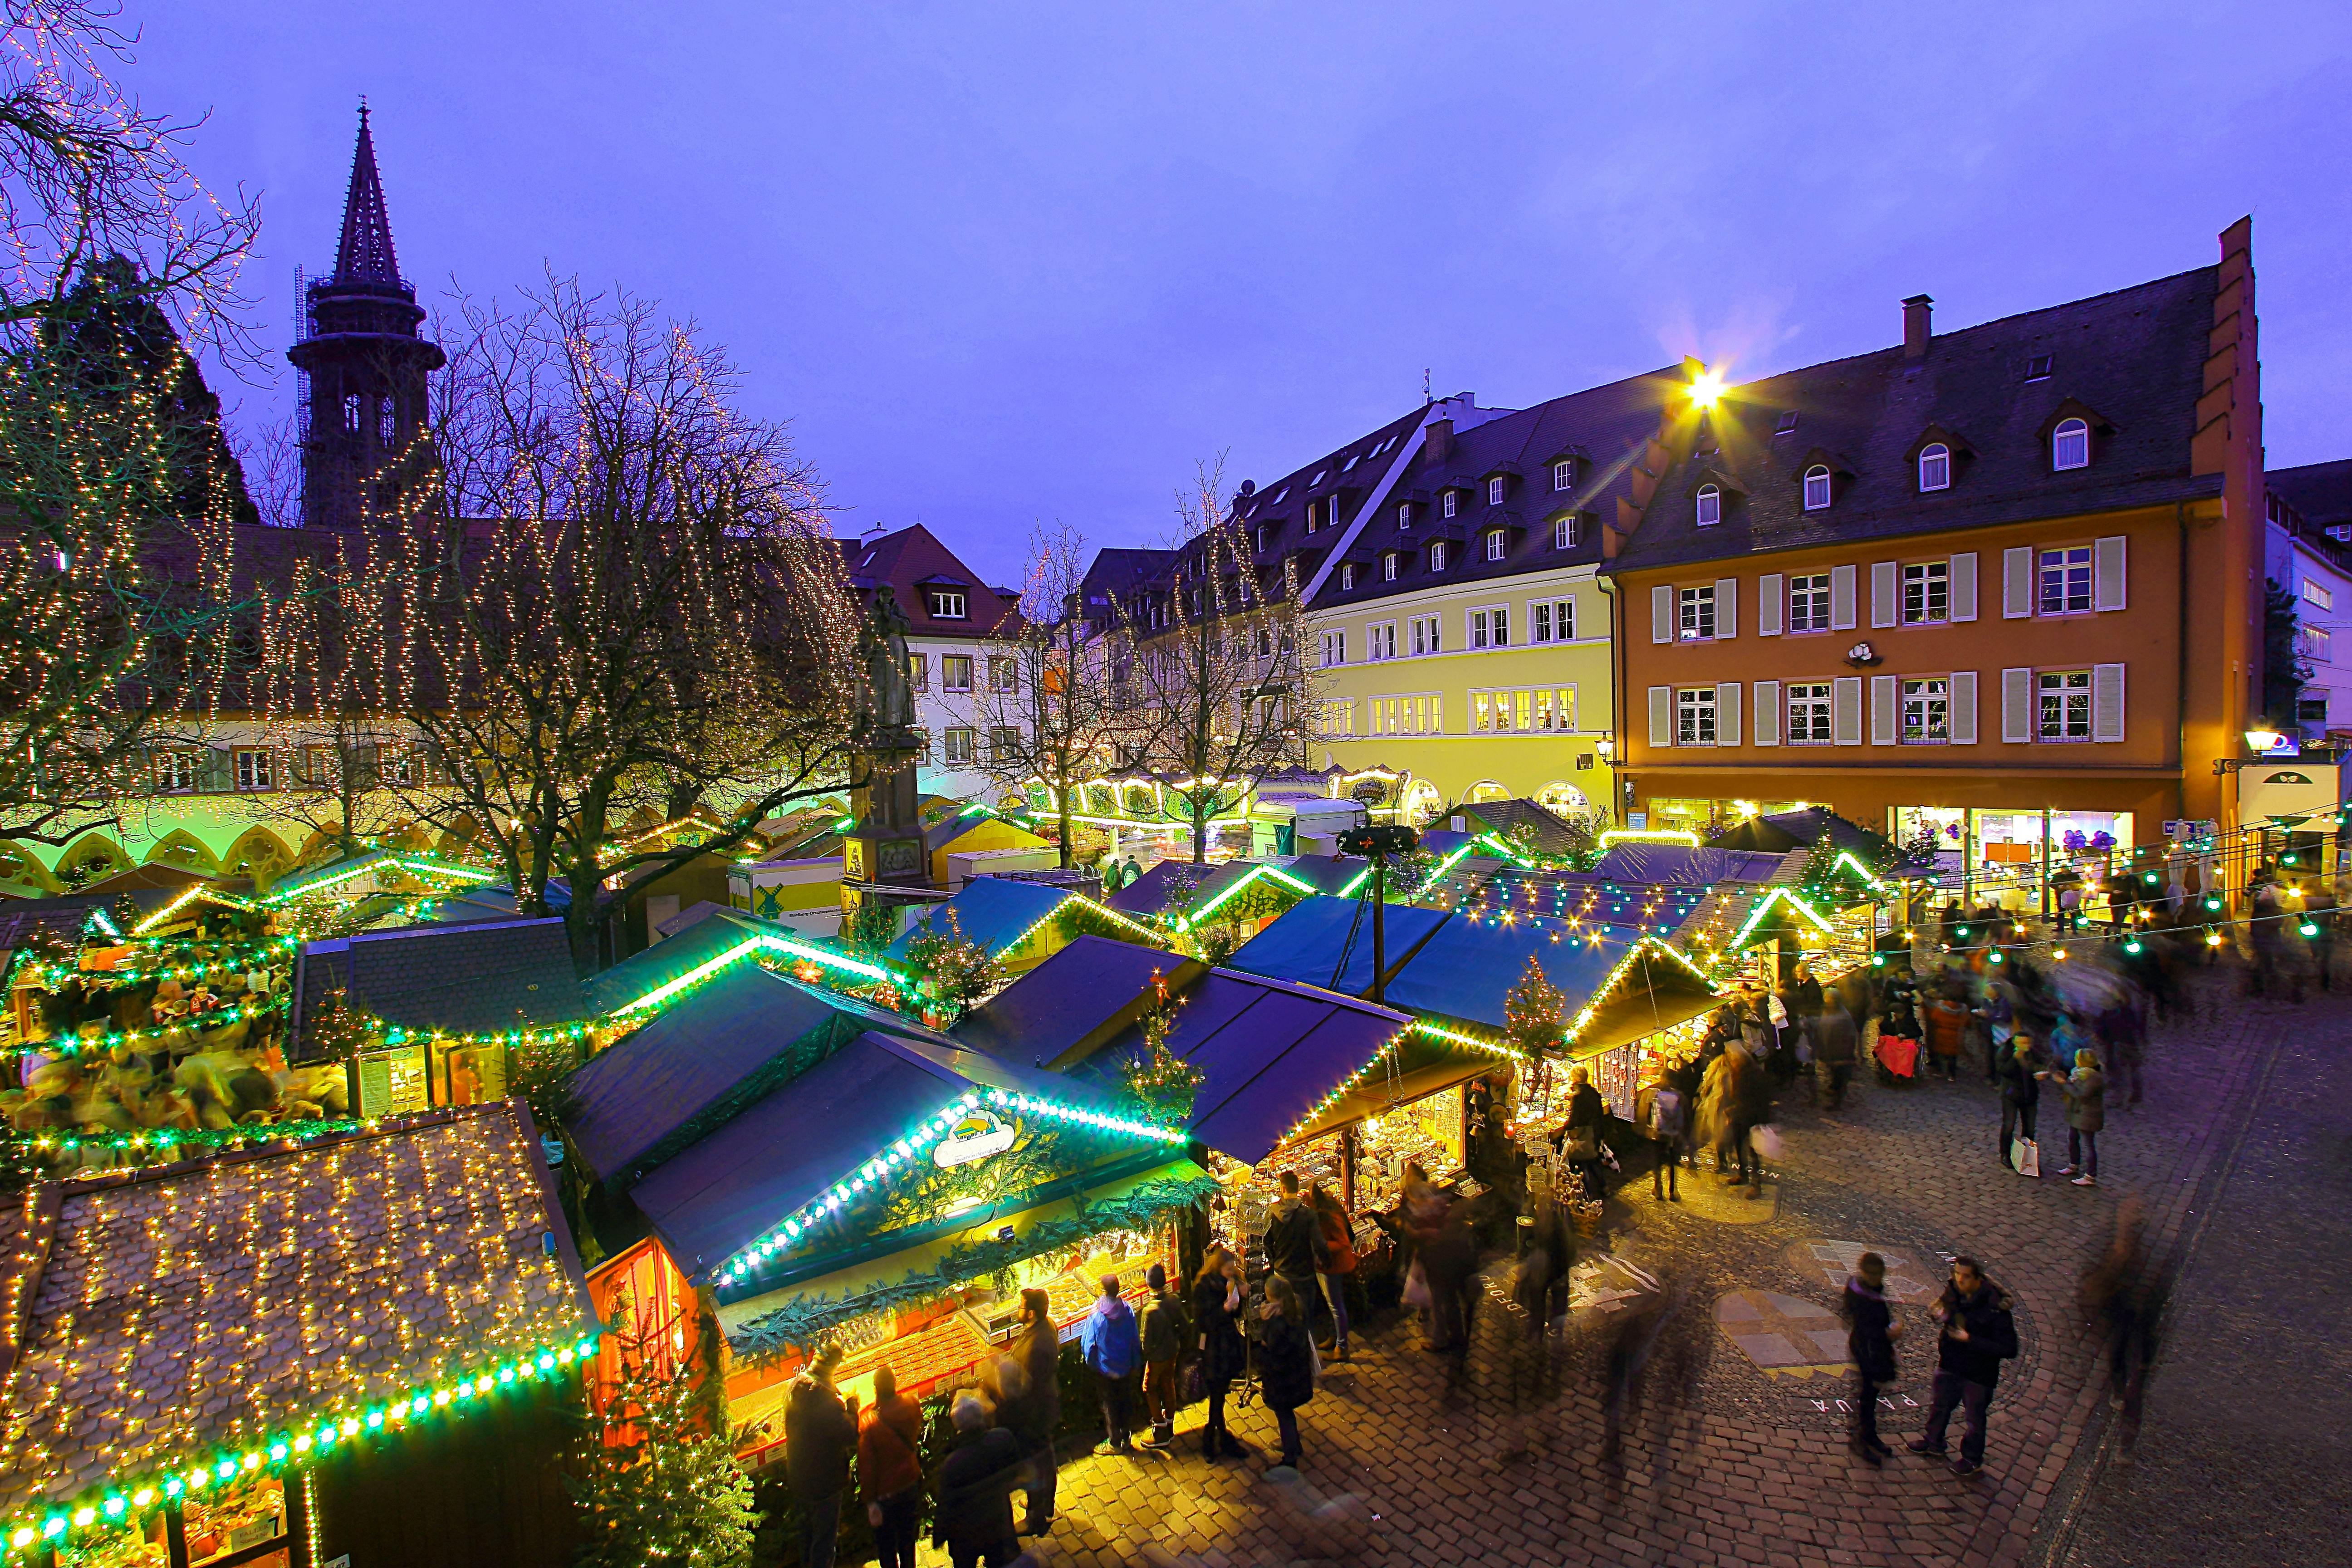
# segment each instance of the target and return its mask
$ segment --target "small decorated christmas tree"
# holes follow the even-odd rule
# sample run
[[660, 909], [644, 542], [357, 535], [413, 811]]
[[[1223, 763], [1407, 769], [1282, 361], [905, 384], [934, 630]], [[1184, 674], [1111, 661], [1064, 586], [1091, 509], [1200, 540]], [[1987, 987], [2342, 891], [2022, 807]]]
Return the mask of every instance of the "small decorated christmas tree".
[[1567, 995], [1551, 983], [1534, 954], [1529, 955], [1522, 976], [1505, 997], [1506, 1032], [1510, 1043], [1532, 1057], [1559, 1045], [1566, 1019]]
[[582, 1519], [586, 1543], [576, 1562], [585, 1568], [733, 1568], [749, 1562], [756, 1520], [751, 1479], [739, 1464], [715, 1396], [715, 1370], [691, 1362], [670, 1371], [657, 1364], [646, 1341], [623, 1333], [622, 1375], [590, 1409], [580, 1440], [579, 1474], [564, 1478]]
[[985, 950], [964, 936], [954, 910], [948, 910], [944, 931], [936, 923], [908, 943], [906, 960], [920, 978], [927, 1014], [939, 1027], [950, 1027], [1003, 983], [1003, 972]]
[[1172, 998], [1161, 972], [1155, 969], [1146, 985], [1146, 1007], [1139, 1020], [1143, 1042], [1126, 1067], [1126, 1090], [1148, 1121], [1171, 1129], [1184, 1126], [1191, 1119], [1203, 1075], [1174, 1053], [1168, 1044], [1179, 1002]]

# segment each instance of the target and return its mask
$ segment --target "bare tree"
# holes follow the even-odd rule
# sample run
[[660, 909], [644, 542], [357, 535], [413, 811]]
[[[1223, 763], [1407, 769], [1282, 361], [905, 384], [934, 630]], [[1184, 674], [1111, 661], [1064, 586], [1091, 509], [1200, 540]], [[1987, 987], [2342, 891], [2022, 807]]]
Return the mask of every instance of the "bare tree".
[[[573, 283], [553, 279], [513, 310], [466, 302], [433, 424], [427, 481], [404, 489], [383, 536], [402, 552], [378, 622], [388, 637], [413, 639], [423, 683], [407, 708], [434, 764], [419, 784], [395, 790], [420, 822], [471, 839], [508, 870], [524, 910], [549, 912], [551, 881], [562, 878], [575, 962], [593, 968], [608, 892], [743, 842], [761, 820], [794, 801], [841, 788], [855, 699], [856, 612], [808, 468], [794, 459], [782, 428], [746, 418], [731, 405], [738, 373], [687, 324], [663, 322], [643, 300], [587, 296]], [[670, 821], [700, 805], [721, 822], [699, 845], [614, 839], [640, 812]]]
[[1084, 536], [1066, 524], [1038, 524], [1032, 531], [1032, 563], [1022, 598], [1022, 622], [1002, 667], [992, 658], [990, 678], [973, 699], [974, 724], [983, 742], [975, 768], [1011, 793], [1024, 794], [1033, 782], [1045, 787], [1055, 804], [1061, 867], [1072, 865], [1075, 826], [1074, 796], [1078, 787], [1105, 769], [1120, 723], [1110, 684], [1115, 664], [1125, 660], [1123, 637], [1094, 635], [1077, 602], [1086, 570]]
[[1121, 610], [1135, 653], [1140, 747], [1147, 764], [1171, 775], [1165, 795], [1191, 828], [1193, 863], [1205, 861], [1210, 822], [1222, 812], [1236, 809], [1273, 771], [1304, 763], [1304, 719], [1314, 710], [1313, 673], [1303, 655], [1297, 573], [1291, 562], [1260, 563], [1250, 531], [1226, 509], [1222, 462], [1200, 464], [1194, 482], [1177, 496], [1181, 534], [1171, 579], [1155, 597], [1156, 612], [1138, 626], [1130, 611]]

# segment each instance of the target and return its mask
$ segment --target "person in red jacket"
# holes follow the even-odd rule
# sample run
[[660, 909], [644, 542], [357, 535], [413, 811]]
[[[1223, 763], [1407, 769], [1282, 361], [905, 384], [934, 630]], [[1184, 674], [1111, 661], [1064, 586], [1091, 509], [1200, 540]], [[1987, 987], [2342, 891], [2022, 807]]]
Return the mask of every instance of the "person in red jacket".
[[919, 1456], [922, 1417], [919, 1405], [898, 1394], [894, 1370], [886, 1364], [874, 1374], [875, 1404], [866, 1414], [858, 1437], [858, 1479], [861, 1494], [875, 1537], [880, 1568], [914, 1568], [923, 1492], [923, 1477]]
[[1350, 1320], [1347, 1297], [1357, 1262], [1351, 1221], [1340, 1201], [1318, 1179], [1310, 1188], [1309, 1204], [1318, 1220], [1324, 1247], [1318, 1267], [1318, 1281], [1328, 1297], [1335, 1326], [1335, 1362], [1348, 1362]]

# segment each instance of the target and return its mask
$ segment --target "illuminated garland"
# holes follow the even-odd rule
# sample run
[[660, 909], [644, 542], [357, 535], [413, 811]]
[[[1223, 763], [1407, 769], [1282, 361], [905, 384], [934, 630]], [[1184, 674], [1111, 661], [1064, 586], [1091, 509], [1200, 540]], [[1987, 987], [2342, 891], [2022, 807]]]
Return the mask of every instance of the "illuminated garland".
[[374, 1120], [321, 1119], [219, 1129], [152, 1129], [127, 1134], [28, 1138], [14, 1141], [17, 1149], [72, 1152], [86, 1149], [119, 1151], [144, 1150], [152, 1143], [157, 1147], [158, 1159], [142, 1163], [167, 1163], [180, 1156], [174, 1151], [190, 1146], [215, 1152], [246, 1143], [263, 1144], [287, 1140], [304, 1142], [325, 1136], [373, 1130], [376, 1124]]
[[754, 933], [742, 942], [612, 1011], [611, 1016], [616, 1018], [662, 1004], [670, 997], [706, 980], [730, 965], [761, 952], [780, 952], [797, 960], [856, 974], [874, 984], [904, 985], [904, 980], [886, 966], [767, 933]]
[[269, 949], [299, 947], [299, 938], [272, 937], [249, 944], [233, 944], [231, 952], [242, 946], [253, 949], [246, 959], [227, 959], [201, 963], [160, 963], [150, 966], [124, 965], [105, 969], [91, 969], [42, 961], [29, 952], [22, 953], [7, 972], [5, 984], [14, 986], [29, 983], [55, 994], [60, 981], [77, 982], [83, 990], [117, 990], [159, 979], [198, 980], [213, 974], [248, 973], [257, 967], [268, 968]]
[[1215, 910], [1261, 878], [1276, 881], [1304, 896], [1310, 896], [1318, 891], [1312, 885], [1271, 864], [1261, 864], [1254, 868], [1223, 889], [1199, 909], [1172, 918], [1173, 928], [1181, 932], [1207, 921]]
[[1600, 1007], [1630, 973], [1645, 950], [1663, 952], [1684, 967], [1713, 994], [1718, 982], [1668, 942], [1646, 936], [1636, 940], [1563, 1035], [1563, 1045], [1573, 1046], [1594, 1019]]
[[1023, 1093], [992, 1089], [969, 1091], [861, 1163], [851, 1175], [721, 1263], [715, 1277], [722, 1282], [740, 1279], [763, 1262], [786, 1250], [824, 1218], [866, 1194], [953, 1130], [959, 1121], [985, 1103], [997, 1109], [1169, 1145], [1187, 1143], [1189, 1135], [1135, 1120], [1067, 1105]]
[[1393, 1056], [1413, 1026], [1408, 1025], [1388, 1038], [1373, 1057], [1334, 1088], [1294, 1122], [1277, 1142], [1276, 1148], [1287, 1144], [1327, 1111], [1348, 1095], [1356, 1086]]
[[142, 936], [152, 927], [164, 921], [190, 904], [201, 900], [224, 907], [251, 913], [260, 909], [261, 905], [217, 891], [204, 884], [196, 884], [188, 888], [170, 901], [137, 922], [129, 934], [134, 937]]
[[164, 1037], [184, 1031], [209, 1032], [229, 1025], [284, 1011], [290, 1005], [291, 994], [286, 992], [263, 1004], [247, 1004], [194, 1015], [170, 1025], [92, 1037], [56, 1037], [46, 1040], [25, 1043], [22, 1049], [71, 1058], [94, 1050], [107, 1050]]
[[386, 865], [412, 872], [482, 884], [504, 881], [504, 873], [446, 863], [418, 855], [387, 851], [378, 851], [341, 866], [326, 868], [307, 877], [279, 882], [263, 902], [269, 905], [278, 905], [309, 897], [357, 877], [383, 869]]
[[1453, 1044], [1503, 1056], [1523, 1062], [1531, 1062], [1537, 1058], [1507, 1043], [1462, 1034], [1438, 1025], [1425, 1018], [1417, 1018], [1411, 1026], [1411, 1030]]
[[1725, 949], [1727, 955], [1736, 953], [1743, 948], [1749, 935], [1774, 905], [1784, 901], [1792, 905], [1823, 932], [1834, 934], [1835, 926], [1789, 888], [1774, 888], [1751, 909], [1746, 921]]
[[405, 1428], [412, 1419], [455, 1405], [462, 1407], [518, 1383], [553, 1378], [595, 1352], [598, 1339], [592, 1334], [565, 1346], [543, 1346], [511, 1362], [482, 1365], [476, 1373], [365, 1409], [326, 1410], [310, 1418], [317, 1426], [286, 1433], [242, 1452], [217, 1448], [210, 1458], [195, 1455], [135, 1477], [111, 1475], [72, 1505], [60, 1506], [37, 1521], [21, 1513], [6, 1522], [6, 1540], [11, 1556], [37, 1543], [51, 1543], [69, 1531], [122, 1520], [131, 1510], [142, 1510], [268, 1467], [273, 1470], [356, 1440]]

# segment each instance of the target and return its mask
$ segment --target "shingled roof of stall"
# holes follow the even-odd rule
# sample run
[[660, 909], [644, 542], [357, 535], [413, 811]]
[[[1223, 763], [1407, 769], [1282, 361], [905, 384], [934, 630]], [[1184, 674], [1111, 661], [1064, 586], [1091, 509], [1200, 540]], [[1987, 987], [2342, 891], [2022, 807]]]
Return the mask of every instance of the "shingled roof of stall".
[[1386, 987], [1385, 1001], [1416, 1016], [1500, 1037], [1507, 1025], [1505, 998], [1522, 978], [1530, 957], [1566, 996], [1569, 1019], [1601, 994], [1621, 965], [1633, 962], [1625, 991], [1602, 1005], [1569, 1049], [1579, 1057], [1655, 1032], [1711, 1009], [1717, 1004], [1712, 984], [1663, 943], [1633, 928], [1586, 923], [1581, 931], [1561, 931], [1559, 922], [1518, 921], [1507, 924], [1456, 919], [1448, 921], [1422, 943]]
[[[1168, 1047], [1203, 1074], [1188, 1130], [1206, 1146], [1251, 1163], [1262, 1159], [1335, 1090], [1380, 1057], [1410, 1020], [1400, 1013], [1333, 992], [1180, 959], [1171, 962], [1166, 976], [1180, 1003], [1172, 1015]], [[1006, 1051], [1116, 1094], [1126, 1065], [1143, 1043], [1139, 1016], [1150, 972], [1135, 961], [1140, 950], [1083, 935], [958, 1026], [956, 1037], [982, 1050]]]
[[1572, 827], [1534, 799], [1518, 798], [1462, 805], [1453, 814], [1477, 822], [1509, 843], [1514, 830], [1524, 828], [1535, 853], [1553, 857], [1564, 857], [1580, 852], [1591, 846], [1591, 837]]
[[[1739, 822], [1711, 842], [1707, 847], [1784, 854], [1811, 847], [1826, 836], [1833, 850], [1853, 852], [1865, 865], [1888, 856], [1901, 856], [1898, 847], [1884, 835], [1854, 824], [1825, 806], [1812, 805], [1784, 813], [1769, 814]], [[1897, 875], [1913, 868], [1924, 873], [1932, 872], [1932, 866], [1916, 866], [1906, 858], [1894, 868]]]
[[306, 943], [297, 959], [294, 1026], [299, 1037], [331, 993], [341, 990], [351, 1005], [404, 1030], [432, 1033], [495, 1033], [583, 1020], [590, 1016], [577, 976], [562, 919], [516, 919], [454, 924], [424, 924]]
[[548, 1349], [568, 1349], [598, 1328], [529, 1111], [510, 1100], [386, 1121], [344, 1135], [37, 1185], [9, 1206], [30, 1205], [31, 1228], [14, 1224], [0, 1258], [0, 1298], [17, 1303], [16, 1332], [0, 1359], [0, 1512], [63, 1503], [102, 1483], [130, 1487], [172, 1465], [259, 1448], [285, 1434]]
[[1778, 853], [1741, 851], [1718, 844], [1695, 847], [1677, 844], [1643, 842], [1612, 845], [1587, 875], [1618, 883], [1668, 887], [1703, 887], [1720, 882], [1764, 883], [1783, 868], [1783, 857]]
[[744, 911], [713, 905], [704, 918], [581, 983], [583, 994], [593, 1014], [606, 1016], [678, 980], [712, 960], [739, 952], [748, 959], [760, 937], [772, 938], [826, 953], [840, 951], [837, 943], [802, 933], [779, 922], [763, 920]]

